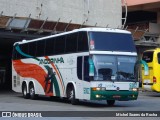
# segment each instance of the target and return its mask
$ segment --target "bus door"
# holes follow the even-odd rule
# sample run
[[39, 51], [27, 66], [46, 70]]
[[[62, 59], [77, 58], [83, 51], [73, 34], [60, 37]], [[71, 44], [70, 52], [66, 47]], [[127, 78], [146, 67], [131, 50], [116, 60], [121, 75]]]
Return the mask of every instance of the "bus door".
[[80, 95], [82, 99], [83, 96], [83, 99], [90, 99], [90, 88], [89, 73], [89, 60], [88, 62], [89, 56], [79, 56], [77, 59], [77, 73], [79, 81], [78, 85], [79, 83], [79, 85], [77, 89], [79, 89], [79, 93], [78, 91], [79, 97]]
[[90, 99], [90, 93], [91, 89], [90, 91], [91, 87], [90, 83], [89, 70], [89, 56], [84, 56], [83, 59], [83, 98], [86, 99]]

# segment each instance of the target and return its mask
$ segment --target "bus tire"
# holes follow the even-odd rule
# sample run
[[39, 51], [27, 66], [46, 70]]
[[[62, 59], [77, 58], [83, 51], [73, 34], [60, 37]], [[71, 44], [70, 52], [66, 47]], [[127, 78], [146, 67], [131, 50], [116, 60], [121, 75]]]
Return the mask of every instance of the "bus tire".
[[113, 106], [115, 104], [115, 100], [107, 100], [108, 107], [109, 106]]
[[75, 90], [73, 86], [72, 87], [68, 89], [68, 98], [71, 102], [72, 105], [77, 105], [79, 101], [79, 100], [75, 98]]
[[35, 89], [33, 84], [30, 84], [29, 89], [30, 98], [33, 100], [37, 99], [38, 96], [35, 94]]
[[27, 93], [27, 87], [25, 83], [22, 85], [22, 92], [23, 96], [25, 99], [29, 99], [30, 95], [31, 94]]

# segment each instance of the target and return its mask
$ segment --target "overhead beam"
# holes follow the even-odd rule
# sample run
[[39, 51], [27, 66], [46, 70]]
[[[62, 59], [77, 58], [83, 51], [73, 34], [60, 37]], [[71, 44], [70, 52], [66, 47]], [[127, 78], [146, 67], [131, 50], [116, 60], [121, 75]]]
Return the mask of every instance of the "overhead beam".
[[19, 39], [21, 40], [23, 38], [30, 39], [28, 40], [41, 37], [44, 37], [44, 35], [32, 34], [18, 33], [8, 32], [4, 31], [0, 31], [0, 38], [3, 38], [16, 39], [14, 40]]

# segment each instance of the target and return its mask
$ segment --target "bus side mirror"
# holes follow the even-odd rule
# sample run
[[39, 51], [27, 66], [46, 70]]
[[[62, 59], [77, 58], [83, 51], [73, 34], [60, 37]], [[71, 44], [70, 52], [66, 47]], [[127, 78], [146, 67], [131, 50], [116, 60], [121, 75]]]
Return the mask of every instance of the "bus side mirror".
[[141, 60], [140, 63], [141, 64], [144, 66], [144, 75], [149, 75], [149, 69], [147, 63], [143, 60]]
[[89, 59], [89, 76], [94, 76], [94, 64], [92, 59], [90, 57]]

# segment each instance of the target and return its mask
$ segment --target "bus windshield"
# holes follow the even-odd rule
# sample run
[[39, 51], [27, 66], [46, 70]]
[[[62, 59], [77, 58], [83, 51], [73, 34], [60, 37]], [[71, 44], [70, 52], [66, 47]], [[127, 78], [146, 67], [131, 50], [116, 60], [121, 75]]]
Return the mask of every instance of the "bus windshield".
[[121, 33], [104, 32], [89, 32], [90, 46], [90, 50], [108, 51], [115, 51], [132, 52], [136, 52], [136, 49], [133, 41], [132, 38], [131, 34]]
[[136, 77], [134, 69], [136, 61], [136, 57], [134, 56], [117, 56], [111, 55], [93, 55], [93, 60], [95, 68], [94, 79], [95, 80], [102, 80], [119, 81], [134, 81], [136, 80], [135, 75]]

